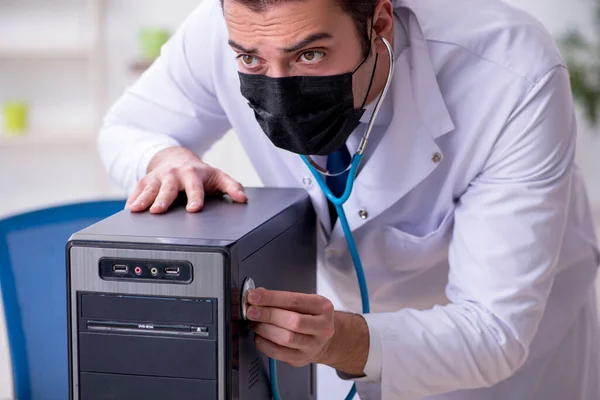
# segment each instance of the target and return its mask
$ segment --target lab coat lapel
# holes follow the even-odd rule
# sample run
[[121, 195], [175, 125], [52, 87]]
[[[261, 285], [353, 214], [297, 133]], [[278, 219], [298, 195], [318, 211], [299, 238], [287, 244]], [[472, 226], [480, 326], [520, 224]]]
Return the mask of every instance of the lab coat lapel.
[[323, 192], [314, 178], [311, 172], [299, 155], [283, 150], [277, 148], [277, 151], [284, 164], [288, 167], [293, 175], [305, 189], [311, 198], [313, 206], [321, 224], [322, 230], [328, 239], [332, 229], [330, 221], [328, 202]]
[[[429, 55], [426, 43], [416, 17], [408, 10], [407, 14], [410, 46], [398, 58], [396, 62], [394, 81], [388, 95], [392, 97], [394, 112], [389, 126], [376, 128], [385, 130], [376, 148], [366, 150], [373, 152], [369, 160], [365, 163], [356, 180], [352, 195], [344, 207], [352, 231], [356, 230], [392, 206], [433, 172], [439, 165], [444, 156], [434, 139], [454, 130], [454, 126], [442, 96]], [[331, 237], [332, 242], [343, 238], [343, 233], [338, 220]]]

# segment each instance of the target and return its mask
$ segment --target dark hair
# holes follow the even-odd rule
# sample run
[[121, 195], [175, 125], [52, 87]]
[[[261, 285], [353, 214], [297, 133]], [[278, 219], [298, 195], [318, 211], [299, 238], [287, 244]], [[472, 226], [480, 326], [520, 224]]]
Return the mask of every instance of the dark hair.
[[[379, 0], [335, 0], [343, 11], [350, 15], [354, 20], [360, 37], [362, 42], [363, 52], [365, 57], [369, 55], [370, 45], [369, 39], [370, 37], [369, 33], [370, 29], [369, 23], [374, 14], [375, 8]], [[303, 1], [301, 0], [227, 0], [233, 1], [246, 6], [255, 12], [261, 12], [268, 6], [291, 1]], [[225, 0], [220, 0], [222, 6]]]

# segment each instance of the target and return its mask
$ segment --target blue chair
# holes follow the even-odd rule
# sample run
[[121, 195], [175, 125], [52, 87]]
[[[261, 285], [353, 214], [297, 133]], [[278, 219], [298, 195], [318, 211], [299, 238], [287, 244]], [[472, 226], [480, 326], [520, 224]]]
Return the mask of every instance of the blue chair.
[[80, 203], [49, 208], [10, 217], [0, 221], [0, 288], [3, 298], [13, 370], [15, 397], [20, 400], [68, 400], [68, 371], [66, 281], [65, 245], [71, 234], [122, 210], [125, 204], [124, 200], [103, 201]]

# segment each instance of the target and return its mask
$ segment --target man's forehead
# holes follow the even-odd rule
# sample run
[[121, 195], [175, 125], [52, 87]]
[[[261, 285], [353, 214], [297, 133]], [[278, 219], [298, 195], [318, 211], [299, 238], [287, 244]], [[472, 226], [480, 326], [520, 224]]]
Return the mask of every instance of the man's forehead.
[[280, 19], [302, 20], [310, 17], [314, 21], [324, 20], [332, 14], [339, 14], [343, 13], [336, 0], [230, 0], [224, 0], [224, 14], [227, 19], [244, 18], [253, 18], [245, 22], [259, 21], [268, 22]]
[[[340, 27], [340, 19], [344, 16], [339, 9], [315, 11], [314, 7], [330, 0], [309, 0], [282, 2], [262, 11], [254, 11], [236, 0], [225, 0], [231, 2], [232, 6], [226, 9], [225, 16], [229, 33], [229, 44], [240, 51], [251, 54], [258, 52], [258, 47], [266, 43], [284, 53], [291, 53], [302, 49], [316, 42], [324, 43], [339, 35]], [[342, 14], [337, 16], [331, 13]]]
[[262, 12], [270, 8], [285, 5], [295, 4], [306, 5], [313, 3], [322, 7], [327, 7], [333, 5], [339, 6], [338, 0], [221, 0], [221, 4], [223, 8], [233, 5], [240, 5], [245, 7], [254, 12]]

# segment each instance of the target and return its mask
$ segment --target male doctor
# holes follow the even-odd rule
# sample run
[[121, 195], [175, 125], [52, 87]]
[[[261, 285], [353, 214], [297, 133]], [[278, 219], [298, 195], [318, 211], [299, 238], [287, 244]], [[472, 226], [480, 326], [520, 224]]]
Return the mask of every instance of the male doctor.
[[[600, 400], [597, 317], [593, 284], [600, 259], [582, 178], [574, 162], [576, 127], [567, 69], [548, 33], [533, 18], [496, 0], [223, 0], [204, 0], [165, 47], [161, 57], [108, 113], [98, 146], [110, 176], [130, 192], [128, 207], [134, 212], [164, 213], [180, 191], [187, 193], [189, 213], [202, 210], [204, 193], [226, 193], [239, 203], [247, 200], [240, 184], [198, 157], [232, 127], [266, 186], [280, 187], [301, 186], [309, 192], [319, 217], [322, 272], [349, 312], [335, 311], [330, 301], [317, 295], [302, 295], [258, 289], [249, 295], [259, 350], [271, 357], [295, 366], [314, 362], [332, 366], [344, 380], [356, 381], [361, 399], [498, 400]], [[344, 171], [374, 116], [373, 128], [351, 196], [344, 208], [364, 266], [372, 313], [361, 315], [359, 290], [339, 219], [300, 155], [308, 156], [323, 169]], [[328, 186], [337, 194], [348, 176], [327, 177]], [[393, 77], [387, 95], [383, 95], [392, 66]], [[394, 64], [384, 40], [392, 44]]]

